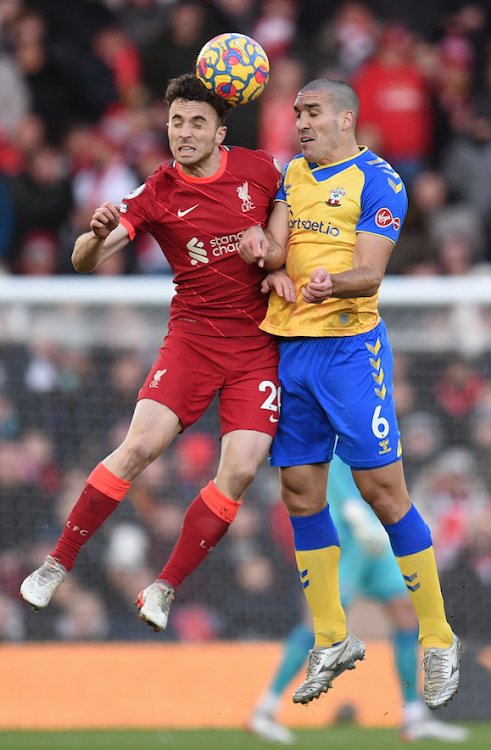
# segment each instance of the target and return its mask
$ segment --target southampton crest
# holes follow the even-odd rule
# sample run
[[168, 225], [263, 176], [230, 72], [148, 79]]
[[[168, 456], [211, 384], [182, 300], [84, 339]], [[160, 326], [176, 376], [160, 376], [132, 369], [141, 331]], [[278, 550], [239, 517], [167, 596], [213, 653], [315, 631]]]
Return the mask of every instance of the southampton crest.
[[339, 188], [334, 188], [330, 190], [330, 195], [329, 200], [325, 201], [326, 204], [333, 207], [337, 207], [341, 205], [341, 198], [347, 195], [346, 191], [341, 187], [337, 187]]

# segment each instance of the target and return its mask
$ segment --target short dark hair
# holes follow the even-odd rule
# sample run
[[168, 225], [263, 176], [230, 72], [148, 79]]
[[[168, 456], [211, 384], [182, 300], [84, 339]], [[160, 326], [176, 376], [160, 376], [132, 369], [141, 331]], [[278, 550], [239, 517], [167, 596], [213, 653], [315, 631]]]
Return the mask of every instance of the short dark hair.
[[325, 78], [319, 78], [308, 83], [301, 89], [299, 93], [316, 92], [323, 92], [327, 93], [335, 113], [338, 114], [346, 110], [350, 110], [354, 112], [356, 122], [359, 111], [359, 102], [358, 97], [354, 89], [345, 81]]
[[170, 80], [165, 93], [165, 99], [169, 106], [177, 99], [182, 99], [188, 101], [201, 101], [209, 103], [215, 110], [222, 126], [233, 105], [220, 97], [206, 87], [198, 78], [195, 74], [187, 73]]

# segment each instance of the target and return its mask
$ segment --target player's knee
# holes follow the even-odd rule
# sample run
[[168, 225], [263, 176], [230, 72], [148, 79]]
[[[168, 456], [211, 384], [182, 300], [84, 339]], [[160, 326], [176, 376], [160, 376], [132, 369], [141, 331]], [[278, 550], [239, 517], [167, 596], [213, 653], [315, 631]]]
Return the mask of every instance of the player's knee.
[[320, 511], [325, 507], [326, 503], [325, 497], [317, 497], [313, 494], [307, 493], [299, 488], [296, 490], [283, 484], [281, 492], [282, 499], [290, 515], [295, 516], [305, 516], [312, 515]]
[[257, 464], [252, 460], [248, 460], [246, 458], [238, 461], [234, 467], [233, 474], [231, 480], [236, 486], [241, 495], [249, 486], [255, 478], [257, 470]]
[[217, 476], [217, 480], [222, 487], [227, 488], [223, 491], [233, 499], [240, 499], [248, 487], [254, 479], [257, 471], [257, 463], [253, 460], [246, 457], [240, 457], [236, 456], [232, 461], [229, 456], [226, 461], [221, 463]]
[[156, 459], [160, 453], [159, 449], [151, 440], [141, 439], [137, 441], [126, 440], [122, 447], [124, 454], [124, 458], [128, 468], [134, 472], [140, 472]]
[[382, 523], [387, 524], [396, 523], [408, 510], [410, 506], [410, 502], [407, 494], [395, 494], [380, 487], [379, 489], [363, 495], [364, 499], [370, 506]]

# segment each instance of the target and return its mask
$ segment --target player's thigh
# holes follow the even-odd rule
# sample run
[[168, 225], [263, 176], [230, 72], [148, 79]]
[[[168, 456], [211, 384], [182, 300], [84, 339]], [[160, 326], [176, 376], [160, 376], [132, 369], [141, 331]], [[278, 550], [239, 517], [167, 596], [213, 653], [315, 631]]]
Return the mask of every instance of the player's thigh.
[[128, 432], [122, 444], [105, 459], [104, 463], [107, 468], [118, 476], [126, 480], [131, 481], [166, 449], [182, 428], [179, 418], [173, 411], [159, 402], [147, 399], [143, 399], [137, 403]]
[[271, 466], [288, 467], [329, 462], [332, 456], [335, 442], [335, 433], [324, 408], [311, 388], [311, 373], [317, 365], [315, 352], [319, 340], [307, 341], [287, 341], [280, 345], [280, 361], [279, 374], [281, 389], [281, 409], [278, 430], [271, 452]]
[[401, 456], [400, 437], [396, 416], [392, 381], [393, 357], [383, 321], [368, 333], [336, 340], [336, 350], [330, 361], [328, 376], [322, 379], [319, 388], [319, 400], [324, 398], [329, 417], [338, 435], [336, 452], [345, 463], [357, 470], [380, 467], [395, 461]]
[[221, 367], [216, 365], [216, 350], [220, 345], [220, 341], [217, 337], [205, 336], [193, 337], [178, 331], [171, 331], [164, 340], [164, 344], [139, 393], [138, 400], [149, 399], [160, 403], [167, 407], [177, 415], [184, 429], [193, 424], [201, 417], [210, 404], [216, 392], [223, 384], [225, 375]]
[[165, 450], [173, 439], [181, 431], [182, 427], [178, 415], [166, 406], [156, 401], [149, 399], [142, 399], [137, 402], [135, 409], [125, 441], [133, 443], [148, 443], [153, 446], [158, 455]]
[[275, 437], [279, 416], [278, 352], [276, 342], [269, 336], [253, 336], [230, 342], [225, 341], [222, 353], [223, 369], [227, 371], [224, 383], [219, 392], [219, 411], [222, 436], [237, 431], [253, 431]]

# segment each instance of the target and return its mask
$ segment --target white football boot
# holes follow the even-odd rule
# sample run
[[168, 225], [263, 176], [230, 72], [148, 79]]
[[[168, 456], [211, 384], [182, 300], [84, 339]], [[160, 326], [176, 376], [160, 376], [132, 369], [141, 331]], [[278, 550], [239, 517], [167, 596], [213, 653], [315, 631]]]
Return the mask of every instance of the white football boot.
[[20, 594], [23, 600], [32, 605], [35, 610], [43, 609], [48, 605], [54, 592], [65, 579], [67, 575], [67, 569], [52, 557], [48, 554], [42, 566], [29, 575], [22, 583], [20, 589]]
[[436, 718], [434, 713], [430, 712], [421, 699], [415, 702], [409, 702], [404, 706], [403, 713], [403, 723], [400, 733], [400, 737], [403, 741], [410, 742], [414, 742], [425, 739], [432, 739], [450, 743], [456, 743], [465, 742], [471, 734], [467, 728], [453, 724], [444, 723]]
[[254, 712], [248, 720], [246, 727], [249, 732], [268, 742], [270, 742], [288, 745], [294, 744], [296, 740], [294, 734], [288, 729], [276, 721], [274, 714], [259, 707]]
[[167, 626], [168, 619], [171, 606], [174, 596], [174, 589], [167, 583], [163, 581], [157, 580], [140, 592], [135, 603], [140, 609], [139, 617], [153, 627], [155, 632], [163, 631]]

